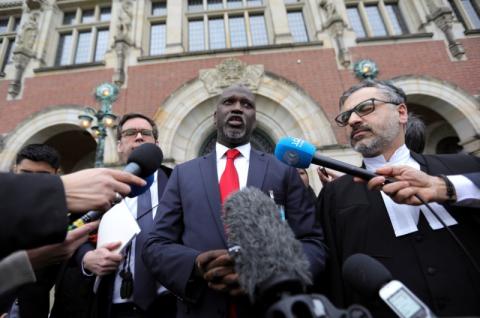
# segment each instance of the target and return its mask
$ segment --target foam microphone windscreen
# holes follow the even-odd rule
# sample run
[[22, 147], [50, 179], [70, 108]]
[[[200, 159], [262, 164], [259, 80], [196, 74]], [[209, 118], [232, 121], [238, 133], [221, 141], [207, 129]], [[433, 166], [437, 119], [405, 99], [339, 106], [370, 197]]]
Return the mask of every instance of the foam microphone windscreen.
[[134, 150], [130, 155], [127, 162], [127, 166], [132, 163], [136, 164], [141, 168], [138, 177], [145, 178], [151, 175], [158, 169], [159, 169], [163, 160], [163, 154], [161, 149], [157, 145], [150, 143], [145, 143], [134, 149]]
[[385, 266], [370, 256], [363, 254], [355, 254], [348, 257], [344, 262], [342, 270], [344, 280], [358, 293], [364, 296], [371, 298], [378, 296], [378, 292], [384, 285], [392, 280], [392, 275]]
[[246, 290], [252, 302], [256, 299], [256, 289], [261, 283], [281, 275], [296, 279], [305, 285], [311, 284], [311, 274], [309, 270], [309, 263], [303, 249], [301, 242], [296, 239], [292, 230], [286, 221], [281, 220], [279, 209], [272, 199], [256, 188], [250, 187], [236, 192], [227, 199], [224, 205], [225, 212], [224, 221], [227, 231], [227, 239], [229, 247], [240, 247], [236, 253], [231, 253], [235, 262], [235, 269], [239, 276], [240, 286]]

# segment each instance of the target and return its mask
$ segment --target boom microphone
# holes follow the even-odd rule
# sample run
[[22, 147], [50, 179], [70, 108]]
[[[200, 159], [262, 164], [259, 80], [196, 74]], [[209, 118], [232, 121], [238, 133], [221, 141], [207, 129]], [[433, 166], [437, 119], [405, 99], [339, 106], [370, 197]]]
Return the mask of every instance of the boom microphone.
[[[142, 187], [131, 185], [131, 192], [126, 196], [131, 197], [135, 197], [143, 193], [150, 187], [154, 180], [153, 175], [155, 171], [159, 169], [163, 160], [163, 152], [157, 145], [150, 143], [144, 143], [133, 150], [129, 156], [125, 167], [123, 171], [131, 173], [144, 179], [147, 183]], [[90, 211], [75, 221], [69, 226], [69, 230], [75, 229], [85, 224], [99, 219], [102, 213], [95, 211]]]
[[[283, 137], [278, 142], [275, 149], [275, 157], [288, 165], [298, 168], [307, 168], [312, 163], [319, 165], [354, 176], [367, 180], [377, 176], [376, 174], [372, 172], [341, 161], [336, 160], [319, 154], [314, 145], [311, 144], [306, 141], [299, 138], [289, 137]], [[385, 183], [395, 181], [391, 178], [386, 178]]]
[[344, 279], [356, 292], [369, 298], [379, 296], [395, 313], [398, 317], [405, 318], [426, 318], [435, 317], [431, 310], [402, 283], [396, 280], [392, 280], [392, 276], [386, 267], [376, 260], [369, 256], [364, 254], [354, 254], [347, 258], [344, 263], [342, 270]]
[[227, 238], [230, 253], [235, 261], [235, 270], [238, 274], [240, 286], [245, 289], [251, 301], [260, 304], [268, 304], [273, 303], [281, 292], [287, 292], [293, 294], [304, 292], [305, 286], [311, 284], [312, 280], [308, 261], [301, 244], [295, 237], [293, 232], [287, 222], [282, 221], [280, 212], [274, 201], [257, 188], [249, 187], [233, 193], [226, 201], [224, 205], [225, 213], [224, 222], [228, 232]]

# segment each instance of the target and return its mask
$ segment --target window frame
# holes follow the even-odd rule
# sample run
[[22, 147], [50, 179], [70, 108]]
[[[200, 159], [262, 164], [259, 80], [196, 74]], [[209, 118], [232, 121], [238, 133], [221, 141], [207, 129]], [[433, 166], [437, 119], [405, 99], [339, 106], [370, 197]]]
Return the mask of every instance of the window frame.
[[6, 15], [1, 17], [2, 20], [8, 20], [7, 25], [6, 32], [0, 33], [0, 76], [5, 76], [5, 70], [8, 64], [11, 64], [15, 45], [16, 37], [20, 27], [21, 19], [21, 12]]
[[286, 1], [284, 0], [284, 4], [286, 9], [287, 17], [287, 24], [288, 22], [288, 14], [290, 13], [297, 12], [301, 12], [302, 16], [307, 39], [306, 41], [295, 41], [292, 34], [289, 25], [290, 34], [291, 32], [292, 36], [293, 43], [300, 43], [298, 44], [306, 43], [310, 42], [314, 40], [314, 33], [311, 27], [313, 24], [313, 22], [309, 20], [309, 16], [306, 13], [307, 10], [304, 10], [305, 6], [305, 1], [303, 0], [298, 0], [290, 2], [291, 1]]
[[[59, 18], [59, 26], [55, 29], [58, 36], [57, 44], [54, 53], [52, 66], [57, 67], [74, 66], [95, 63], [102, 63], [105, 59], [95, 60], [97, 51], [99, 31], [108, 31], [107, 44], [105, 54], [109, 49], [109, 44], [111, 43], [112, 33], [110, 28], [112, 19], [112, 8], [110, 3], [103, 3], [95, 4], [93, 6], [79, 6], [77, 2], [77, 5], [68, 7], [61, 8], [62, 13]], [[87, 62], [76, 63], [80, 33], [90, 32], [89, 51]], [[66, 35], [71, 35], [72, 38], [69, 55], [65, 64], [61, 64], [62, 56], [58, 49], [61, 42], [61, 38]], [[92, 10], [94, 11], [94, 21], [86, 23], [82, 23], [83, 12], [87, 11]], [[108, 7], [110, 10], [110, 19], [105, 21], [100, 21], [101, 17], [101, 10]], [[64, 24], [63, 25], [65, 14], [75, 12], [75, 18], [73, 19], [71, 24]]]
[[[147, 56], [158, 56], [165, 55], [166, 51], [167, 39], [167, 22], [168, 0], [157, 0], [155, 1], [149, 1], [147, 7], [147, 26], [148, 30], [146, 38], [146, 48]], [[151, 54], [152, 50], [152, 27], [156, 25], [162, 25], [163, 23], [165, 31], [164, 38], [164, 42], [165, 44], [163, 48], [163, 52], [159, 54]], [[153, 7], [155, 3], [161, 3], [165, 3], [165, 13], [160, 15], [153, 15]]]
[[[451, 6], [452, 10], [459, 21], [463, 26], [466, 32], [476, 31], [480, 31], [480, 25], [477, 29], [473, 23], [470, 16], [467, 12], [461, 0], [448, 0], [450, 6]], [[478, 17], [480, 20], [480, 3], [474, 0], [468, 0], [471, 2], [472, 6]]]
[[[188, 0], [184, 0], [186, 11], [184, 15], [186, 21], [184, 25], [186, 25], [184, 47], [186, 52], [202, 52], [214, 50], [224, 50], [259, 47], [272, 44], [272, 38], [269, 32], [269, 26], [267, 21], [266, 6], [266, 0], [262, 0], [262, 4], [252, 6], [248, 0], [241, 0], [241, 7], [232, 8], [228, 6], [228, 0], [222, 0], [222, 8], [208, 9], [208, 0], [202, 0], [202, 9], [190, 11]], [[210, 35], [209, 20], [219, 18], [223, 19], [225, 42], [225, 47], [212, 49], [210, 43]], [[232, 41], [230, 29], [230, 18], [237, 18], [243, 17], [247, 46], [232, 46], [231, 41]], [[190, 50], [190, 21], [202, 21], [204, 38], [203, 49]], [[265, 33], [267, 42], [263, 44], [254, 44], [253, 37], [251, 31], [251, 27], [250, 16], [263, 16], [263, 20], [265, 25]]]
[[[353, 0], [344, 2], [347, 10], [350, 8], [356, 8], [357, 11], [364, 29], [365, 37], [359, 37], [353, 28], [351, 21], [347, 16], [350, 27], [355, 33], [358, 39], [367, 39], [384, 38], [404, 36], [411, 35], [412, 33], [409, 25], [398, 0]], [[386, 33], [385, 35], [375, 35], [373, 31], [373, 26], [365, 9], [370, 6], [375, 6], [378, 11]], [[387, 9], [387, 5], [395, 5], [399, 11], [399, 15], [395, 15], [396, 19], [401, 31], [400, 35], [396, 31], [392, 19]]]

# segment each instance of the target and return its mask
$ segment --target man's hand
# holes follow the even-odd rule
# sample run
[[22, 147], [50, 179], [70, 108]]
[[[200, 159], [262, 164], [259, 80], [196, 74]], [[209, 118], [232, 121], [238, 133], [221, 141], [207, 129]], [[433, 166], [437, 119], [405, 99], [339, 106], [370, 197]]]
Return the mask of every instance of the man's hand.
[[244, 294], [246, 292], [239, 286], [238, 275], [235, 271], [233, 258], [229, 255], [227, 250], [214, 250], [205, 252], [197, 256], [196, 262], [196, 266], [200, 275], [207, 281], [209, 287], [217, 291], [229, 293], [232, 296], [236, 296]]
[[92, 222], [67, 233], [65, 240], [61, 243], [43, 246], [33, 249], [27, 251], [30, 262], [35, 270], [39, 269], [43, 267], [61, 262], [70, 258], [77, 248], [82, 244], [87, 241], [89, 233], [96, 229], [98, 226], [99, 222]]
[[84, 255], [83, 262], [83, 267], [98, 276], [102, 276], [115, 272], [123, 258], [124, 257], [120, 254], [112, 251], [118, 248], [121, 244], [121, 242], [113, 242], [96, 249], [88, 252]]
[[[386, 166], [376, 170], [376, 173], [383, 175], [371, 179], [368, 183], [368, 188], [371, 189], [381, 190], [392, 198], [397, 203], [413, 205], [419, 205], [424, 204], [414, 195], [418, 195], [427, 202], [442, 202], [448, 199], [445, 182], [441, 178], [437, 177], [431, 176], [421, 171], [408, 166]], [[392, 177], [399, 181], [389, 183], [384, 185], [385, 180], [385, 176]]]
[[102, 168], [96, 168], [94, 169], [87, 169], [60, 177], [63, 181], [66, 197], [67, 206], [70, 212], [84, 212], [90, 210], [99, 210], [104, 211], [109, 209], [114, 201], [117, 192], [124, 196], [131, 192], [129, 184], [143, 186], [147, 183], [144, 180], [129, 173], [117, 170]]
[[317, 167], [317, 173], [322, 184], [322, 186], [324, 186], [328, 183], [332, 181], [333, 181], [341, 176], [341, 174], [334, 172], [333, 171], [329, 169], [328, 171], [323, 167]]

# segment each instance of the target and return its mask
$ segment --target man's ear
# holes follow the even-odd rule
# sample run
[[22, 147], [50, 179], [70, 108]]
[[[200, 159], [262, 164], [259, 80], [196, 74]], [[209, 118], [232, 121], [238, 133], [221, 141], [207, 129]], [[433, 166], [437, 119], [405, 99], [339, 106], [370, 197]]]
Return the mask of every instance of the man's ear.
[[406, 124], [408, 120], [408, 110], [406, 104], [402, 103], [397, 106], [397, 110], [399, 114], [399, 119], [401, 124]]
[[121, 151], [121, 141], [119, 140], [117, 140], [117, 144], [116, 147], [117, 153], [120, 153]]

